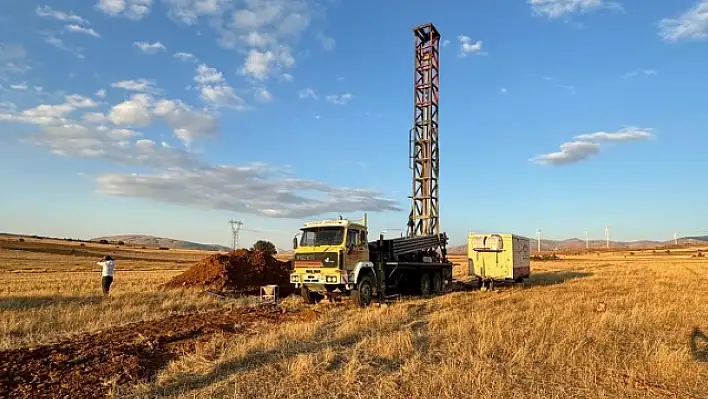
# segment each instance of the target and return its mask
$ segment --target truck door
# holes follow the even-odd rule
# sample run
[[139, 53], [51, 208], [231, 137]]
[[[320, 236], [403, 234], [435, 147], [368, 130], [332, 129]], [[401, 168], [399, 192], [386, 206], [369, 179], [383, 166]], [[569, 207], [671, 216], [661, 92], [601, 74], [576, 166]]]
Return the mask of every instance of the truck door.
[[347, 231], [346, 243], [345, 258], [345, 265], [347, 270], [355, 270], [356, 265], [359, 261], [359, 254], [360, 250], [359, 241], [359, 231], [351, 229]]
[[367, 231], [359, 231], [359, 238], [358, 261], [369, 261], [368, 242], [367, 235]]

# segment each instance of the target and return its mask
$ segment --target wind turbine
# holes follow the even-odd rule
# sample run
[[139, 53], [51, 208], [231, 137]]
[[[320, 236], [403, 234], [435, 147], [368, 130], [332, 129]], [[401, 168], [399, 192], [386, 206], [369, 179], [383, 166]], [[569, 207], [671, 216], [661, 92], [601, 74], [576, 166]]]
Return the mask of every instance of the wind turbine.
[[609, 250], [610, 246], [610, 226], [606, 224], [605, 229], [606, 246]]
[[674, 236], [675, 245], [678, 245], [678, 235], [675, 231]]
[[542, 229], [537, 229], [536, 231], [537, 247], [537, 251], [540, 252], [541, 252], [541, 233]]
[[588, 231], [586, 228], [585, 233], [585, 237], [586, 249], [589, 249]]

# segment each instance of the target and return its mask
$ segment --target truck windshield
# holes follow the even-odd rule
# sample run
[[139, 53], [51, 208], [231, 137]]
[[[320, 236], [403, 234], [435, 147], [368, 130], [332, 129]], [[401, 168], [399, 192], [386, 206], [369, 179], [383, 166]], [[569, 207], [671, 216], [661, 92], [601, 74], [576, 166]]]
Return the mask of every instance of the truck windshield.
[[300, 246], [338, 245], [341, 244], [344, 238], [344, 227], [321, 227], [319, 228], [315, 228], [303, 230]]

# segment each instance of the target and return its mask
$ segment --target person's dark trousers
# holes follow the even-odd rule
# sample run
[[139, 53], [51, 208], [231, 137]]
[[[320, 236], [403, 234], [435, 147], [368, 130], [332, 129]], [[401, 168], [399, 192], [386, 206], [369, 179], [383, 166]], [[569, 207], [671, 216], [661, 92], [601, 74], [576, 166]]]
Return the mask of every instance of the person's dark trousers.
[[103, 276], [102, 279], [102, 287], [103, 293], [104, 295], [108, 295], [110, 287], [113, 281], [113, 277], [111, 276]]

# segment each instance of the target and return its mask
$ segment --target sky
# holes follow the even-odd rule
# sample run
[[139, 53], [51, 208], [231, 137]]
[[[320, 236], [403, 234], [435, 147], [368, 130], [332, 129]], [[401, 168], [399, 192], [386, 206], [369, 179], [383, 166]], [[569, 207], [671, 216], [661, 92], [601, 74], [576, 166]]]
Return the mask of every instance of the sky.
[[413, 26], [433, 22], [442, 35], [440, 78], [440, 225], [454, 244], [463, 244], [469, 231], [508, 232], [533, 237], [539, 228], [545, 238], [602, 237], [607, 224], [613, 240], [668, 239], [708, 233], [708, 213], [700, 212], [708, 193], [700, 171], [708, 169], [708, 96], [708, 0], [526, 0], [430, 1], [258, 0], [30, 0], [0, 2], [0, 162], [4, 183], [0, 196], [0, 231], [77, 238], [122, 234], [142, 234], [230, 245], [230, 219], [243, 221], [240, 244], [246, 247], [258, 239], [269, 239], [281, 248], [290, 248], [293, 235], [305, 221], [334, 217], [360, 218], [367, 211], [371, 233], [397, 235], [405, 227], [410, 208], [411, 174], [408, 165], [408, 134], [413, 122]]

